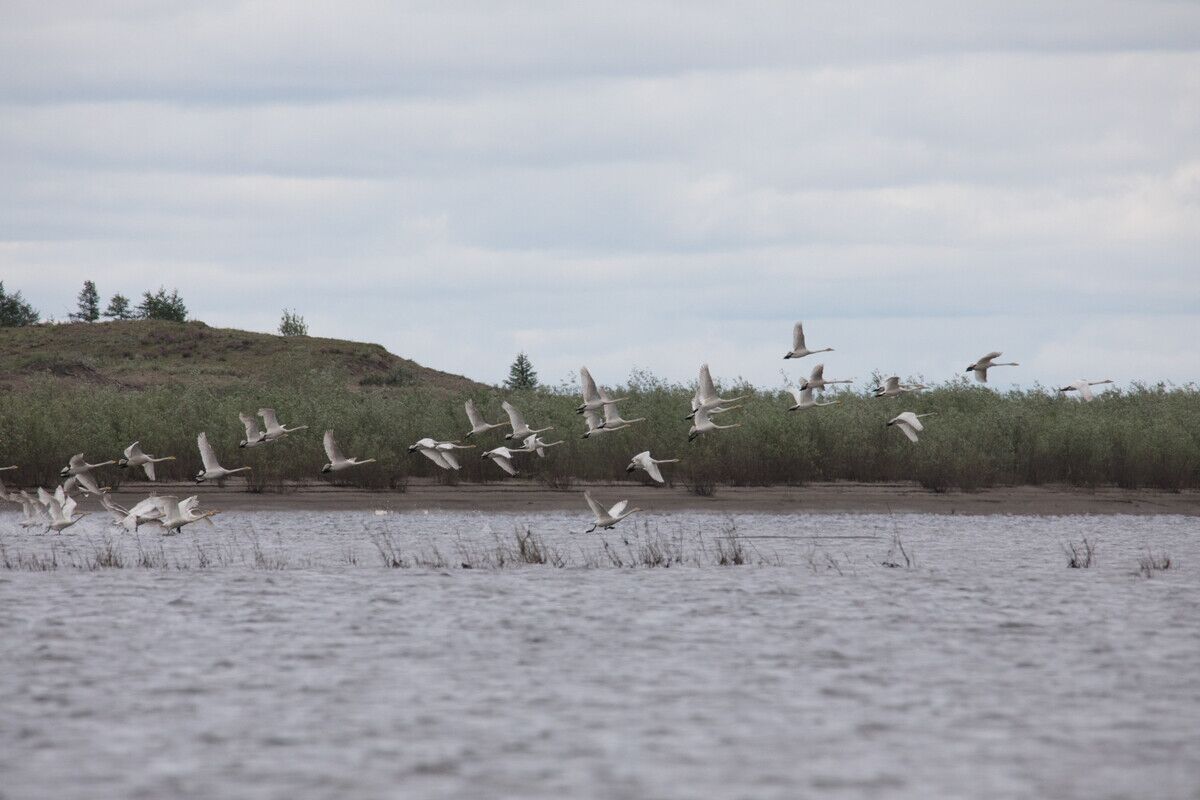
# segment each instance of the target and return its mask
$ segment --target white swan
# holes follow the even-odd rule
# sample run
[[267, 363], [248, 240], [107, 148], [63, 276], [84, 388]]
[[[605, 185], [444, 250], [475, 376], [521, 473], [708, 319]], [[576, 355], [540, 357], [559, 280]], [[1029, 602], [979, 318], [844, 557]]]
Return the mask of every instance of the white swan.
[[62, 486], [56, 494], [50, 497], [47, 507], [48, 517], [47, 529], [59, 532], [76, 523], [86, 515], [85, 513], [75, 513], [76, 507], [76, 501], [72, 498], [62, 496]]
[[114, 502], [109, 494], [105, 493], [100, 495], [100, 501], [103, 508], [109, 512], [113, 518], [112, 525], [117, 526], [121, 525], [128, 514], [128, 510]]
[[19, 501], [23, 508], [23, 516], [18, 525], [24, 528], [48, 526], [49, 518], [47, 514], [46, 506], [35, 500], [22, 490], [20, 494]]
[[524, 440], [522, 450], [530, 452], [535, 452], [541, 458], [545, 458], [545, 449], [563, 444], [562, 440], [551, 442], [547, 442], [534, 434]]
[[610, 432], [616, 429], [607, 428], [602, 418], [599, 413], [593, 410], [586, 410], [583, 415], [585, 420], [586, 430], [580, 438], [589, 438], [594, 435]]
[[623, 499], [606, 511], [591, 497], [590, 492], [584, 491], [584, 497], [595, 518], [594, 524], [584, 533], [589, 533], [598, 529], [610, 529], [627, 517], [640, 511], [640, 508], [627, 509], [628, 501]]
[[805, 342], [805, 337], [802, 322], [795, 322], [793, 330], [793, 349], [784, 356], [783, 359], [800, 358], [816, 353], [833, 351], [833, 348], [829, 347], [813, 350], [808, 349]]
[[419, 440], [408, 448], [409, 453], [419, 452], [438, 466], [443, 469], [458, 469], [451, 461], [447, 459], [439, 447], [440, 442], [429, 437], [426, 437]]
[[502, 403], [502, 407], [509, 416], [512, 429], [505, 437], [506, 440], [523, 440], [531, 435], [553, 430], [553, 426], [537, 429], [532, 429], [526, 422], [520, 411], [506, 401]]
[[580, 371], [583, 399], [583, 403], [575, 409], [578, 414], [582, 414], [588, 410], [597, 411], [608, 408], [613, 404], [623, 401], [625, 398], [612, 399], [602, 390], [598, 388], [585, 365]]
[[932, 416], [934, 412], [923, 414], [916, 414], [910, 411], [904, 411], [891, 420], [887, 422], [887, 426], [894, 426], [898, 428], [913, 442], [918, 442], [918, 434], [924, 430], [923, 425], [920, 421], [921, 418]]
[[1000, 366], [1019, 366], [1019, 362], [995, 362], [994, 360], [1003, 354], [999, 351], [993, 351], [982, 357], [966, 368], [965, 372], [974, 372], [977, 381], [983, 383], [987, 383], [987, 373], [990, 368]]
[[139, 441], [135, 441], [124, 450], [123, 457], [117, 461], [117, 467], [122, 468], [142, 466], [147, 477], [151, 482], [156, 480], [154, 464], [169, 461], [175, 460], [174, 456], [156, 458], [152, 455], [144, 453], [141, 449]]
[[436, 443], [436, 449], [443, 459], [449, 464], [450, 468], [457, 470], [461, 470], [461, 465], [453, 451], [459, 449], [474, 449], [475, 445], [461, 445], [454, 441], [440, 441]]
[[[706, 434], [713, 431], [718, 430], [740, 427], [742, 423], [736, 423], [728, 425], [719, 425], [711, 421], [706, 411], [701, 408], [696, 411], [694, 417], [694, 423], [689, 431], [689, 441], [694, 441], [698, 436]], [[732, 408], [736, 408], [740, 406], [733, 406]]]
[[489, 451], [485, 452], [481, 455], [481, 459], [490, 459], [503, 470], [512, 476], [517, 476], [519, 473], [512, 463], [512, 459], [515, 454], [528, 451], [523, 448], [510, 448], [501, 446]]
[[692, 412], [684, 419], [693, 419], [699, 410], [703, 410], [710, 416], [717, 413], [722, 413], [738, 406], [723, 407], [726, 404], [745, 399], [746, 395], [725, 399], [719, 397], [707, 363], [701, 365], [697, 390], [692, 403]]
[[795, 400], [795, 404], [788, 408], [788, 411], [792, 411], [805, 410], [817, 407], [841, 404], [842, 400], [836, 400], [824, 402], [819, 402], [814, 399], [812, 387], [801, 389], [797, 389], [793, 387], [789, 387], [789, 391]]
[[923, 384], [900, 384], [898, 376], [891, 376], [886, 379], [884, 384], [875, 389], [874, 394], [875, 398], [886, 397], [897, 397], [902, 394], [914, 392], [928, 388]]
[[88, 471], [68, 478], [63, 485], [64, 492], [69, 494], [77, 485], [84, 496], [89, 496], [93, 494], [100, 495], [111, 491], [111, 487], [100, 487], [93, 476]]
[[467, 400], [465, 403], [465, 410], [472, 427], [471, 431], [466, 434], [464, 438], [468, 438], [473, 435], [485, 433], [489, 430], [506, 426], [508, 423], [487, 423], [474, 404], [473, 400]]
[[282, 438], [293, 432], [307, 429], [308, 425], [303, 425], [290, 428], [285, 427], [278, 422], [276, 412], [273, 408], [260, 408], [257, 413], [264, 421], [265, 428], [263, 436], [265, 441], [274, 441]]
[[239, 412], [239, 418], [243, 425], [245, 430], [245, 437], [239, 443], [239, 447], [244, 448], [257, 446], [263, 444], [268, 444], [271, 440], [265, 439], [265, 433], [260, 429], [256, 418], [243, 412]]
[[84, 453], [78, 453], [70, 458], [68, 466], [64, 467], [60, 470], [60, 477], [65, 478], [83, 473], [99, 467], [117, 463], [112, 460], [91, 464], [87, 463], [84, 458]]
[[1082, 402], [1089, 402], [1094, 399], [1094, 395], [1090, 388], [1093, 386], [1115, 383], [1112, 379], [1106, 379], [1098, 381], [1089, 381], [1083, 378], [1058, 390], [1061, 393], [1077, 392], [1077, 398]]
[[630, 463], [626, 469], [627, 474], [639, 469], [644, 471], [655, 481], [661, 484], [665, 483], [664, 479], [658, 465], [668, 463], [677, 463], [680, 459], [655, 459], [651, 456], [650, 451], [644, 451], [633, 456]]
[[329, 430], [324, 433], [323, 444], [329, 462], [322, 466], [322, 473], [327, 474], [331, 472], [340, 471], [359, 465], [375, 462], [374, 458], [360, 460], [355, 457], [347, 458], [343, 455], [333, 436], [333, 431]]
[[213, 511], [197, 512], [198, 496], [190, 496], [181, 502], [172, 496], [159, 496], [154, 499], [161, 513], [158, 523], [162, 525], [166, 534], [178, 533], [183, 526], [202, 520], [208, 520], [219, 512]]
[[249, 471], [252, 467], [246, 466], [234, 469], [225, 469], [219, 464], [215, 452], [207, 439], [206, 432], [201, 432], [197, 438], [197, 443], [200, 453], [203, 467], [196, 475], [194, 479], [196, 483], [201, 483], [207, 480], [221, 480], [237, 472]]
[[163, 513], [159, 503], [158, 495], [151, 495], [138, 503], [128, 510], [124, 518], [120, 523], [126, 530], [135, 531], [143, 524], [150, 523], [157, 523], [161, 520]]
[[824, 368], [824, 363], [819, 363], [813, 368], [808, 379], [802, 382], [800, 387], [802, 390], [807, 389], [824, 390], [825, 386], [836, 384], [849, 384], [853, 382], [849, 379], [841, 380], [829, 380], [825, 379], [823, 374]]

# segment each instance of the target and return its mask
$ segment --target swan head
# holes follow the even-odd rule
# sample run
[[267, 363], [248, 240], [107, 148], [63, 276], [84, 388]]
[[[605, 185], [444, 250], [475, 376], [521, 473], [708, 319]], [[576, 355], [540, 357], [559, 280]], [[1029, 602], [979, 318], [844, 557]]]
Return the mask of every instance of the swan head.
[[332, 463], [327, 463], [323, 465], [321, 470], [322, 474], [327, 474], [332, 472]]
[[199, 484], [204, 481], [205, 471], [201, 470], [195, 475], [195, 482]]
[[117, 467], [123, 469], [128, 466], [128, 458], [122, 456], [117, 463]]
[[65, 478], [70, 476], [70, 467], [63, 467], [60, 471], [59, 476]]
[[248, 441], [247, 439], [243, 439], [239, 441], [239, 448], [246, 448], [248, 445]]
[[634, 472], [637, 468], [636, 463], [632, 462], [626, 467], [626, 473], [630, 473]]
[[414, 444], [408, 448], [408, 452], [411, 453], [416, 453], [419, 448]]

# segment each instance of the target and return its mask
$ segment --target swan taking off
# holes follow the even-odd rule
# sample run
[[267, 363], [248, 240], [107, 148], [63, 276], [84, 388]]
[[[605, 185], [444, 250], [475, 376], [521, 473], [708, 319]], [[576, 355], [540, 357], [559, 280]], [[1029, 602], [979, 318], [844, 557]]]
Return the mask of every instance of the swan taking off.
[[506, 434], [505, 439], [514, 441], [526, 439], [528, 436], [551, 430], [554, 430], [552, 426], [539, 429], [532, 429], [526, 422], [520, 411], [506, 401], [502, 403], [502, 407], [508, 415], [512, 429], [510, 433]]
[[915, 392], [929, 387], [922, 384], [900, 384], [898, 376], [891, 376], [886, 379], [884, 384], [875, 389], [874, 394], [875, 398], [886, 397], [897, 397], [902, 394]]
[[827, 385], [840, 384], [851, 384], [852, 380], [829, 380], [825, 379], [823, 374], [824, 368], [824, 364], [820, 363], [813, 368], [808, 379], [802, 382], [800, 387], [802, 390], [807, 389], [823, 390]]
[[147, 477], [151, 482], [156, 480], [154, 463], [176, 460], [174, 456], [169, 456], [161, 458], [157, 458], [141, 451], [140, 442], [136, 441], [124, 450], [123, 457], [117, 461], [117, 467], [122, 468], [142, 466]]
[[788, 408], [788, 411], [792, 411], [805, 410], [821, 406], [826, 406], [840, 404], [842, 400], [836, 400], [824, 402], [819, 402], [814, 399], [812, 387], [801, 389], [799, 390], [793, 387], [789, 387], [789, 391], [795, 400], [795, 404]]
[[[736, 423], [728, 425], [720, 425], [715, 423], [710, 420], [707, 412], [702, 408], [696, 411], [694, 415], [694, 422], [689, 431], [689, 441], [693, 441], [699, 436], [713, 431], [718, 430], [740, 427], [742, 423]], [[733, 406], [729, 409], [741, 407], [739, 406]]]
[[738, 406], [725, 406], [723, 405], [744, 399], [744, 395], [726, 399], [720, 398], [718, 394], [707, 363], [700, 366], [697, 391], [692, 402], [692, 412], [684, 419], [693, 419], [701, 409], [709, 415], [722, 413]]
[[783, 357], [784, 359], [801, 358], [813, 354], [821, 352], [831, 352], [834, 348], [828, 347], [819, 349], [811, 350], [806, 346], [804, 330], [802, 322], [795, 322], [793, 330], [793, 349]]
[[91, 464], [87, 463], [84, 458], [84, 453], [78, 453], [70, 458], [68, 466], [64, 467], [60, 470], [60, 477], [66, 478], [71, 476], [75, 476], [99, 467], [117, 463], [112, 460]]
[[547, 442], [543, 440], [535, 434], [528, 437], [524, 440], [522, 450], [529, 452], [535, 452], [541, 458], [545, 458], [545, 449], [555, 446], [563, 444], [562, 440], [551, 442]]
[[906, 411], [901, 413], [891, 420], [887, 422], [887, 426], [895, 426], [901, 430], [913, 443], [918, 442], [918, 433], [923, 432], [923, 425], [920, 421], [921, 418], [932, 416], [933, 412], [918, 415], [910, 411]]
[[19, 496], [19, 501], [23, 508], [23, 516], [19, 524], [24, 528], [48, 526], [49, 522], [46, 506], [35, 500], [22, 490]]
[[273, 408], [260, 408], [257, 413], [264, 421], [265, 428], [263, 436], [264, 441], [274, 441], [284, 437], [290, 433], [302, 430], [307, 429], [308, 425], [303, 425], [290, 428], [285, 427], [278, 422], [276, 412]]
[[346, 458], [342, 453], [333, 436], [333, 431], [329, 430], [324, 433], [323, 444], [329, 462], [324, 465], [321, 470], [323, 474], [344, 470], [351, 467], [374, 462], [375, 458], [360, 460], [354, 457]]
[[180, 502], [174, 496], [160, 496], [153, 498], [161, 514], [157, 521], [162, 525], [167, 535], [177, 533], [184, 526], [203, 519], [207, 520], [219, 512], [215, 511], [195, 512], [199, 502], [197, 496], [191, 496]]
[[485, 452], [481, 455], [481, 459], [490, 459], [499, 467], [510, 475], [515, 477], [519, 474], [512, 463], [512, 459], [515, 454], [528, 451], [523, 448], [510, 448], [501, 446], [489, 451]]
[[199, 484], [207, 480], [221, 480], [237, 472], [249, 471], [252, 467], [246, 466], [234, 469], [225, 469], [219, 464], [215, 452], [207, 439], [206, 432], [201, 432], [197, 438], [197, 443], [200, 453], [203, 467], [196, 475], [194, 481]]
[[159, 522], [163, 514], [158, 502], [159, 498], [155, 495], [151, 495], [130, 508], [120, 523], [127, 531], [136, 531], [142, 523]]
[[49, 520], [47, 525], [48, 530], [59, 532], [74, 524], [84, 517], [85, 513], [75, 513], [76, 502], [73, 498], [67, 497], [60, 486], [55, 495], [49, 497], [47, 507]]
[[257, 418], [239, 411], [239, 418], [243, 425], [245, 430], [245, 438], [239, 442], [239, 447], [244, 448], [257, 446], [263, 444], [267, 444], [270, 440], [265, 439], [265, 433], [259, 429]]
[[472, 427], [471, 431], [466, 434], [464, 438], [468, 438], [473, 435], [484, 433], [492, 429], [503, 427], [509, 423], [490, 423], [486, 422], [474, 404], [473, 400], [467, 400], [465, 403], [465, 410]]
[[64, 491], [69, 494], [77, 485], [84, 496], [97, 495], [102, 495], [110, 491], [110, 487], [100, 487], [93, 476], [90, 473], [86, 472], [68, 478], [64, 483], [62, 487]]
[[1058, 391], [1064, 394], [1071, 392], [1077, 392], [1076, 396], [1080, 402], [1089, 402], [1094, 399], [1094, 395], [1090, 387], [1099, 385], [1115, 383], [1112, 379], [1106, 379], [1098, 381], [1089, 381], [1085, 379], [1081, 379], [1073, 383], [1060, 388]]
[[589, 492], [585, 490], [584, 497], [594, 516], [595, 520], [590, 528], [584, 533], [589, 533], [598, 529], [610, 529], [623, 519], [642, 510], [638, 508], [627, 509], [628, 501], [623, 499], [606, 511], [592, 498]]
[[594, 411], [607, 410], [611, 405], [622, 401], [627, 398], [610, 399], [604, 391], [598, 388], [586, 366], [580, 369], [583, 398], [583, 403], [575, 410], [579, 415], [589, 410]]
[[995, 362], [994, 360], [1003, 354], [999, 351], [994, 351], [982, 357], [966, 368], [965, 372], [973, 372], [977, 381], [983, 383], [987, 383], [987, 373], [990, 368], [1000, 366], [1019, 366], [1019, 362]]
[[626, 469], [626, 473], [631, 473], [639, 469], [644, 471], [655, 481], [660, 484], [665, 483], [664, 479], [658, 465], [666, 463], [677, 463], [680, 459], [665, 459], [659, 460], [652, 457], [649, 451], [644, 451], [633, 456], [630, 463]]

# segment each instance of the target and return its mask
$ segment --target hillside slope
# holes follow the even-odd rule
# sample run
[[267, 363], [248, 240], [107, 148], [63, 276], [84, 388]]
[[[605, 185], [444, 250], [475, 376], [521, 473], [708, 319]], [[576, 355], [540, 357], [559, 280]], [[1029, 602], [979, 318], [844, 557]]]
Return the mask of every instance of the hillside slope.
[[305, 336], [291, 337], [212, 327], [197, 321], [182, 323], [139, 320], [81, 324], [40, 325], [17, 328], [0, 328], [0, 386], [18, 388], [34, 376], [51, 376], [75, 384], [96, 384], [138, 389], [156, 386], [202, 383], [210, 386], [263, 381], [286, 384], [288, 375], [316, 370], [344, 376], [348, 385], [368, 387], [431, 387], [454, 391], [471, 391], [482, 386], [465, 377], [431, 369], [390, 353], [380, 345]]

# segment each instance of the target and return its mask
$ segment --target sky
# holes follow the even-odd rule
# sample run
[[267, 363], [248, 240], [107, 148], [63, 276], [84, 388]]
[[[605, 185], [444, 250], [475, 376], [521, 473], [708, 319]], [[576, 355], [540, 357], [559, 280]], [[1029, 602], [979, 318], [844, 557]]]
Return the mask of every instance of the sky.
[[[586, 364], [602, 385], [620, 383], [636, 368], [686, 382], [708, 361], [715, 376], [777, 388], [824, 360], [827, 377], [867, 381], [872, 372], [948, 380], [991, 349], [1022, 366], [992, 373], [995, 385], [1057, 385], [1080, 378], [1186, 383], [1200, 378], [1200, 10], [1198, 2], [877, 2], [681, 3], [105, 2], [4, 1], [0, 17], [0, 278], [47, 315], [64, 320], [84, 279], [95, 280], [103, 297], [177, 286], [193, 316], [212, 325], [271, 331], [286, 307], [303, 314], [313, 335], [371, 341], [429, 366], [492, 383], [502, 381], [516, 352], [526, 350], [545, 382], [558, 384]], [[810, 346], [836, 349], [800, 362], [782, 360], [797, 319], [804, 320]]]

